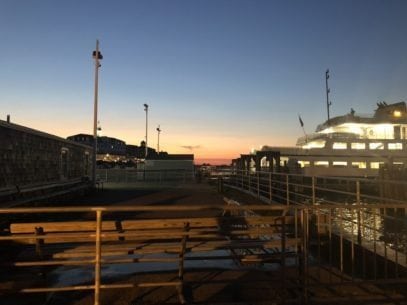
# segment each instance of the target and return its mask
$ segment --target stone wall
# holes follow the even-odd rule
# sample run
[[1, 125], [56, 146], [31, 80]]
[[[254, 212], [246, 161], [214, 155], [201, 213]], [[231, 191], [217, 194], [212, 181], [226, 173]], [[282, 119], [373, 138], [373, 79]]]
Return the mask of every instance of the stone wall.
[[42, 132], [25, 127], [0, 120], [0, 189], [11, 187], [23, 187], [31, 185], [37, 185], [85, 179], [89, 178], [92, 173], [92, 148]]

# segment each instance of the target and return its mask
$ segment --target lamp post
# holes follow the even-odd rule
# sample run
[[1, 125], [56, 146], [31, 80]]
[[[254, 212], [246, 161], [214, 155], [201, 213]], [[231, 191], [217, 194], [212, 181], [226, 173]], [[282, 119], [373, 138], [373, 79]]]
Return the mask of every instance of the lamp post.
[[148, 106], [149, 108], [148, 104], [144, 104], [144, 110], [146, 113], [146, 129], [145, 134], [146, 132], [145, 139], [146, 139], [145, 144], [145, 159], [147, 158], [148, 150]]
[[158, 127], [156, 129], [158, 134], [157, 149], [157, 151], [158, 155], [160, 151], [159, 146], [160, 148], [159, 144], [160, 138], [160, 131], [161, 133], [160, 125], [158, 125]]
[[94, 115], [93, 138], [94, 138], [93, 145], [93, 169], [92, 178], [93, 186], [96, 186], [96, 167], [97, 145], [97, 131], [98, 127], [97, 127], [98, 97], [98, 73], [100, 65], [99, 60], [103, 59], [103, 57], [99, 50], [99, 42], [100, 41], [96, 40], [96, 49], [97, 50], [93, 51], [92, 56], [95, 62], [95, 74], [94, 95]]

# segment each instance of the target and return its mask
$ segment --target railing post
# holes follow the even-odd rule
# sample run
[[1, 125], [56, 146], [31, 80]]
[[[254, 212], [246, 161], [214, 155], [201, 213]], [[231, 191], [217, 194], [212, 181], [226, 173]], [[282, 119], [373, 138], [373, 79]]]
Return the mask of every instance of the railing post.
[[190, 226], [189, 222], [185, 222], [187, 223], [184, 223], [184, 231], [183, 229], [184, 234], [182, 238], [181, 245], [181, 250], [179, 254], [179, 265], [178, 276], [180, 283], [179, 287], [177, 285], [179, 299], [181, 304], [186, 304], [186, 302], [184, 294], [184, 263], [185, 257], [186, 247], [188, 236], [186, 233], [190, 230]]
[[290, 175], [286, 174], [286, 203], [288, 206], [290, 202], [289, 191], [289, 176]]
[[257, 195], [259, 199], [260, 197], [260, 174], [261, 173], [257, 172]]
[[269, 200], [271, 204], [272, 202], [272, 174], [270, 171], [269, 176]]
[[[359, 245], [363, 244], [362, 243], [361, 224], [361, 211], [358, 207], [357, 214], [357, 240]], [[360, 182], [358, 179], [356, 182], [356, 202], [357, 206], [360, 207]]]
[[315, 182], [315, 176], [312, 176], [312, 204], [315, 205], [316, 203], [316, 194], [315, 185], [316, 187]]
[[96, 234], [95, 255], [95, 274], [94, 295], [94, 305], [100, 305], [100, 295], [101, 273], [101, 241], [102, 219], [102, 211], [97, 209], [96, 214]]
[[251, 191], [251, 177], [250, 168], [248, 171], [248, 190], [250, 194]]

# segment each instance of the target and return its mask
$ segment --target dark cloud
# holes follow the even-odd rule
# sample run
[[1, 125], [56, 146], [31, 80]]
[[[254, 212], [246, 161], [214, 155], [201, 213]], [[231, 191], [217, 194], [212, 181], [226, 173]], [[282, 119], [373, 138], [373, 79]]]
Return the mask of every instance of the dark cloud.
[[182, 148], [187, 149], [193, 151], [191, 150], [197, 149], [201, 147], [201, 145], [190, 146], [184, 145], [186, 146], [181, 146]]

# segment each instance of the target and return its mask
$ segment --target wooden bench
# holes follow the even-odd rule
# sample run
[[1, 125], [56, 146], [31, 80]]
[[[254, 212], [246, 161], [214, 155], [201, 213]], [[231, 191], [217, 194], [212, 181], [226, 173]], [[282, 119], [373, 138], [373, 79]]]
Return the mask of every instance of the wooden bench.
[[[285, 266], [285, 258], [298, 255], [297, 250], [302, 244], [294, 226], [296, 222], [293, 216], [230, 216], [187, 218], [153, 219], [107, 220], [102, 222], [101, 233], [101, 253], [102, 263], [173, 262], [178, 263], [178, 280], [176, 284], [181, 302], [185, 302], [182, 293], [184, 274], [184, 264], [186, 260], [208, 259], [231, 259], [241, 264], [260, 264], [272, 262], [277, 262]], [[15, 266], [59, 265], [70, 264], [93, 261], [96, 249], [96, 221], [68, 221], [62, 222], [15, 223], [10, 225], [9, 234], [0, 238], [29, 246], [13, 264]], [[223, 249], [224, 255], [207, 253], [200, 258], [199, 253]], [[174, 257], [163, 256], [147, 257], [156, 253], [174, 254]], [[186, 254], [196, 252], [192, 258]], [[164, 283], [157, 283], [158, 287]]]

